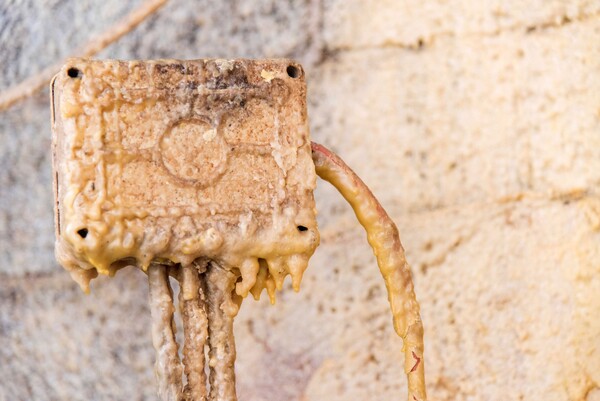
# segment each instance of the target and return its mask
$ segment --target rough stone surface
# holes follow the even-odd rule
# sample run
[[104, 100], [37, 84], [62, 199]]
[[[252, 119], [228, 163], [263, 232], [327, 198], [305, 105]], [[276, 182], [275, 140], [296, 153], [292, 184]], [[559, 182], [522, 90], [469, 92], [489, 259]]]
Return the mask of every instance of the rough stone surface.
[[0, 397], [1, 401], [24, 400], [49, 401], [64, 400], [156, 400], [152, 369], [153, 361], [152, 345], [149, 331], [150, 313], [146, 302], [140, 302], [147, 298], [147, 284], [143, 273], [130, 269], [118, 274], [114, 283], [102, 278], [90, 296], [83, 295], [79, 287], [63, 272], [57, 271], [46, 274], [29, 274], [22, 277], [11, 277], [1, 274], [0, 299]]
[[600, 12], [600, 4], [593, 0], [536, 0], [525, 2], [517, 0], [493, 0], [474, 2], [467, 0], [446, 1], [442, 0], [427, 0], [416, 2], [399, 2], [392, 0], [369, 2], [358, 0], [324, 0], [324, 39], [332, 49], [348, 49], [360, 47], [403, 46], [417, 48], [436, 41], [440, 37], [449, 36], [458, 37], [495, 35], [502, 31], [513, 30], [521, 34], [525, 32], [560, 25], [595, 16]]
[[[102, 57], [139, 58], [261, 57], [292, 56], [305, 64], [309, 89], [309, 113], [313, 139], [332, 147], [364, 178], [397, 221], [413, 272], [426, 330], [427, 381], [431, 400], [598, 400], [600, 384], [600, 201], [598, 197], [600, 147], [599, 6], [595, 1], [476, 2], [414, 1], [408, 2], [316, 1], [173, 1], [133, 32], [101, 53]], [[0, 400], [155, 400], [146, 283], [143, 274], [130, 269], [93, 284], [91, 296], [84, 296], [52, 259], [53, 242], [49, 112], [46, 91], [0, 114], [0, 317]], [[322, 184], [315, 193], [322, 241], [306, 273], [300, 294], [284, 291], [273, 308], [266, 299], [245, 302], [236, 323], [240, 401], [402, 400], [405, 390], [400, 341], [393, 333], [383, 284], [364, 238], [350, 211], [333, 190]], [[0, 90], [70, 53], [140, 2], [19, 0], [0, 4], [0, 60]]]
[[491, 36], [472, 36], [463, 39], [443, 38], [420, 50], [398, 48], [370, 49], [342, 52], [319, 70], [321, 74], [313, 82], [309, 92], [314, 107], [324, 113], [312, 113], [313, 139], [328, 145], [344, 157], [366, 181], [387, 207], [402, 210], [422, 210], [513, 197], [526, 192], [554, 194], [597, 190], [600, 179], [600, 122], [598, 115], [600, 83], [591, 72], [600, 68], [600, 50], [597, 45], [600, 18], [528, 34], [509, 32]]

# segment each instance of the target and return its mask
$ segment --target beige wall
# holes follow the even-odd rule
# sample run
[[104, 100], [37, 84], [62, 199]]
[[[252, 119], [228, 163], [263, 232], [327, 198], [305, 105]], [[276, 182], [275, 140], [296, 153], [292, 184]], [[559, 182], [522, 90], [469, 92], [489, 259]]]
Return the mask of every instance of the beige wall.
[[[101, 57], [139, 58], [260, 57], [291, 56], [303, 62], [308, 73], [312, 138], [336, 150], [364, 179], [398, 223], [413, 272], [426, 330], [426, 371], [431, 400], [600, 400], [600, 78], [600, 3], [596, 1], [383, 1], [340, 0], [227, 2], [175, 0], [130, 35], [103, 51]], [[146, 287], [142, 273], [126, 271], [94, 283], [91, 296], [84, 296], [54, 261], [47, 92], [0, 113], [0, 314], [0, 400], [155, 400]], [[272, 308], [266, 300], [246, 302], [236, 322], [240, 401], [402, 400], [406, 386], [401, 361], [401, 341], [394, 336], [382, 281], [364, 237], [350, 211], [333, 190], [321, 183], [316, 195], [323, 243], [312, 260], [299, 295], [288, 289]], [[0, 89], [4, 89], [70, 52], [140, 2], [18, 1], [0, 11]]]

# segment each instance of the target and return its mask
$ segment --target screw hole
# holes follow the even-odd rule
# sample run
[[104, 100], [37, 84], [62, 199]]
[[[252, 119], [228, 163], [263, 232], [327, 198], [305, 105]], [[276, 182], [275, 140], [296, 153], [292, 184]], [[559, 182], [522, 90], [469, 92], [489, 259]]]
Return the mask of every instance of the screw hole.
[[87, 237], [88, 233], [88, 229], [87, 228], [83, 228], [79, 230], [78, 229], [77, 233], [80, 237], [85, 239]]
[[301, 74], [301, 70], [297, 67], [293, 65], [289, 65], [286, 70], [287, 73], [289, 77], [293, 78], [297, 78], [300, 77]]
[[298, 226], [297, 227], [298, 231], [303, 232], [308, 230], [308, 228], [304, 226], [300, 225]]
[[72, 78], [81, 78], [82, 74], [80, 70], [76, 68], [72, 67], [73, 68], [69, 68], [67, 72], [67, 75]]

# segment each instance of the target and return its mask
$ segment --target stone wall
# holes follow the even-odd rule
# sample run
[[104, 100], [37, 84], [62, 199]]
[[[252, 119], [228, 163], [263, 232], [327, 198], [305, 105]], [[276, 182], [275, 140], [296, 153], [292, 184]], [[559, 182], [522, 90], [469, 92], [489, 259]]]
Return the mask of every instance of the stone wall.
[[[387, 0], [209, 1], [173, 0], [136, 30], [97, 55], [106, 58], [294, 57], [303, 63], [308, 75], [312, 137], [339, 153], [371, 187], [398, 224], [413, 272], [426, 330], [426, 370], [430, 400], [600, 400], [600, 90], [600, 4], [596, 1], [395, 1]], [[155, 400], [146, 284], [142, 272], [122, 270], [115, 279], [98, 279], [86, 297], [54, 261], [48, 94], [46, 90], [0, 114], [0, 400]], [[361, 229], [340, 197], [323, 182], [316, 193], [322, 242], [306, 274], [300, 294], [287, 289], [274, 305], [246, 300], [236, 324], [238, 348], [238, 388], [241, 401], [402, 400], [405, 390], [400, 340], [393, 333], [383, 283]], [[136, 6], [140, 1], [13, 0], [0, 5], [0, 91], [71, 53]]]

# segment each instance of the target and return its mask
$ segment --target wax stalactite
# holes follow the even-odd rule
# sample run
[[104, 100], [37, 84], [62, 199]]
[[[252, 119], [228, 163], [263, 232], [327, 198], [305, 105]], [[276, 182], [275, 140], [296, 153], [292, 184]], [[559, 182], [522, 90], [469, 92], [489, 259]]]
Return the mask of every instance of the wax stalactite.
[[236, 355], [233, 328], [233, 321], [240, 304], [236, 302], [234, 289], [237, 278], [233, 273], [224, 269], [212, 261], [209, 266], [206, 276], [208, 320], [209, 346], [210, 392], [209, 401], [237, 401], [235, 382], [235, 361]]
[[152, 335], [153, 345], [156, 351], [155, 373], [157, 378], [159, 395], [163, 401], [182, 401], [182, 369], [178, 354], [178, 347], [175, 337], [175, 329], [173, 321], [174, 310], [172, 290], [169, 284], [169, 279], [167, 267], [153, 264], [148, 270], [151, 315], [152, 321]]
[[[152, 335], [156, 356], [155, 370], [158, 383], [158, 393], [163, 401], [236, 401], [234, 364], [236, 357], [233, 327], [233, 321], [239, 309], [242, 299], [235, 291], [235, 286], [240, 277], [236, 269], [222, 267], [214, 261], [204, 261], [193, 265], [167, 267], [163, 265], [153, 264], [148, 268], [148, 278], [150, 286], [150, 304], [152, 320]], [[180, 285], [179, 300], [184, 332], [183, 359], [180, 362], [173, 321], [174, 311], [173, 296], [169, 281], [170, 275], [179, 280]], [[207, 362], [205, 358], [205, 345], [209, 346]], [[207, 378], [205, 368], [208, 361], [209, 377]], [[183, 385], [183, 373], [187, 379], [187, 383]]]
[[180, 307], [183, 324], [184, 336], [183, 358], [184, 370], [187, 380], [187, 384], [184, 389], [185, 400], [206, 400], [207, 395], [205, 365], [205, 355], [204, 350], [208, 335], [208, 319], [206, 307], [206, 294], [202, 284], [200, 274], [206, 270], [206, 262], [200, 269], [195, 266], [184, 266], [179, 273], [181, 288], [179, 295]]
[[323, 146], [312, 142], [312, 152], [317, 174], [323, 179], [331, 183], [351, 205], [361, 225], [365, 228], [369, 243], [372, 247], [387, 288], [389, 301], [392, 312], [395, 331], [404, 340], [405, 364], [405, 371], [408, 381], [409, 401], [426, 401], [423, 355], [423, 327], [420, 317], [419, 306], [414, 292], [410, 268], [406, 260], [397, 228], [370, 190], [358, 176], [336, 155]]

